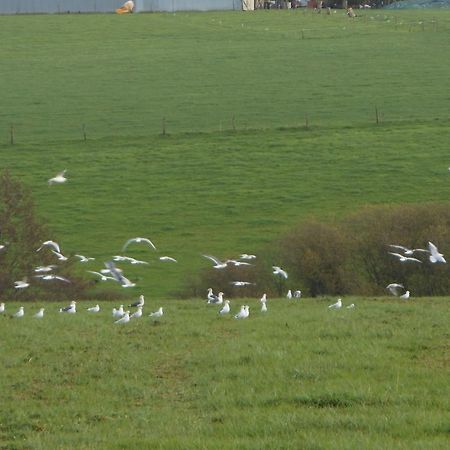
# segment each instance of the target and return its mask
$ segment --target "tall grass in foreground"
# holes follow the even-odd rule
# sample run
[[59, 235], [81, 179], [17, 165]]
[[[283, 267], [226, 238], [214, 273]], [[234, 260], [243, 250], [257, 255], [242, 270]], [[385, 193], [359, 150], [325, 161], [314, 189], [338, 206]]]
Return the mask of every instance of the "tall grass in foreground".
[[[444, 449], [448, 447], [449, 421], [448, 298], [425, 298], [402, 302], [397, 299], [344, 298], [344, 304], [355, 303], [356, 309], [331, 311], [327, 307], [335, 298], [293, 301], [269, 299], [267, 315], [259, 314], [259, 301], [248, 299], [252, 314], [248, 320], [238, 322], [230, 317], [218, 317], [216, 307], [209, 307], [201, 300], [161, 302], [167, 313], [159, 322], [146, 317], [125, 326], [113, 325], [109, 304], [101, 304], [103, 310], [97, 315], [89, 315], [85, 310], [88, 304], [80, 304], [76, 316], [60, 315], [55, 304], [46, 304], [47, 316], [39, 322], [31, 317], [32, 305], [26, 307], [26, 315], [21, 321], [0, 316], [1, 349], [0, 396], [0, 446], [5, 449], [71, 448], [75, 449], [128, 448], [194, 449], [211, 448], [400, 449]], [[156, 310], [160, 303], [150, 302], [145, 312]], [[232, 300], [233, 311], [239, 308], [238, 302]], [[8, 311], [13, 311], [17, 305], [7, 304]]]

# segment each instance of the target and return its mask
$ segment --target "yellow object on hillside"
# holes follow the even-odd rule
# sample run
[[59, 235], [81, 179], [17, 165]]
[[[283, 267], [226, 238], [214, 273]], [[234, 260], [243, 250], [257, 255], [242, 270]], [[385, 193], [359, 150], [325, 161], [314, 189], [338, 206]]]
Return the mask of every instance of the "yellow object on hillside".
[[134, 2], [131, 0], [129, 0], [125, 2], [120, 8], [116, 9], [116, 13], [119, 14], [123, 14], [132, 13], [134, 10]]

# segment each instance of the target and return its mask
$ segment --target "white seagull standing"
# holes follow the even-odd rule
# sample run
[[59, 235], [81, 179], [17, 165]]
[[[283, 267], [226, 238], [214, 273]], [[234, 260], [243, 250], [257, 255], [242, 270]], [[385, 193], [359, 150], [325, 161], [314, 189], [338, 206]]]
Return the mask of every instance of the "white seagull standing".
[[144, 295], [141, 294], [138, 301], [135, 302], [127, 306], [132, 307], [143, 307], [145, 302], [145, 300]]
[[404, 294], [399, 297], [405, 300], [409, 299], [410, 297], [410, 292], [408, 289]]
[[292, 292], [290, 288], [287, 293], [286, 297], [288, 300], [292, 299], [293, 295], [292, 296]]
[[66, 170], [63, 170], [63, 171], [59, 173], [54, 177], [49, 179], [48, 182], [49, 185], [55, 184], [59, 184], [63, 183], [67, 181], [67, 179], [65, 176]]
[[345, 308], [347, 309], [351, 309], [355, 308], [355, 304], [351, 303], [353, 304], [350, 304], [350, 305]]
[[278, 266], [273, 266], [273, 274], [275, 275], [279, 275], [287, 280], [288, 276], [287, 272], [280, 267]]
[[87, 308], [87, 311], [93, 313], [98, 313], [100, 310], [100, 306], [98, 304], [93, 307]]
[[222, 315], [228, 314], [230, 311], [230, 302], [229, 300], [225, 300], [223, 307], [220, 309], [219, 314]]
[[267, 312], [268, 308], [267, 310], [267, 304], [266, 302], [262, 302], [261, 311], [262, 312], [264, 313]]
[[112, 312], [113, 318], [119, 318], [123, 317], [125, 313], [123, 307], [123, 305], [120, 305], [119, 309], [113, 308]]
[[337, 302], [333, 304], [328, 306], [329, 309], [340, 309], [342, 306], [342, 300], [340, 299], [339, 298]]
[[64, 313], [75, 314], [76, 312], [76, 301], [71, 301], [70, 305], [66, 307], [62, 308], [61, 307], [59, 311], [60, 313]]
[[38, 312], [35, 315], [34, 313], [34, 318], [39, 318], [39, 319], [44, 317], [44, 314], [45, 308], [40, 308]]
[[5, 311], [5, 303], [0, 303], [0, 314], [4, 313]]
[[432, 242], [428, 242], [428, 245], [430, 253], [429, 259], [431, 263], [446, 263], [446, 261], [443, 255], [444, 254], [439, 253], [439, 252], [436, 246]]
[[127, 240], [122, 249], [122, 251], [125, 251], [128, 246], [132, 243], [145, 243], [151, 247], [155, 250], [156, 250], [156, 247], [151, 240], [147, 238], [137, 237], [136, 238], [132, 238], [128, 240]]
[[114, 322], [116, 324], [121, 324], [126, 323], [130, 321], [130, 315], [128, 310], [127, 312], [125, 312], [123, 316], [119, 319]]
[[301, 298], [302, 293], [301, 290], [296, 290], [293, 295], [295, 299], [296, 298]]
[[23, 317], [25, 313], [24, 312], [24, 308], [22, 305], [17, 312], [12, 316], [15, 318], [21, 318]]
[[163, 308], [161, 307], [155, 312], [151, 312], [153, 313], [149, 314], [149, 317], [159, 318], [163, 316]]
[[249, 317], [249, 306], [245, 305], [242, 305], [240, 310], [239, 313], [234, 316], [235, 319], [245, 319]]
[[137, 310], [132, 314], [131, 313], [130, 319], [137, 318], [143, 317], [142, 316], [142, 312], [143, 306], [137, 306]]

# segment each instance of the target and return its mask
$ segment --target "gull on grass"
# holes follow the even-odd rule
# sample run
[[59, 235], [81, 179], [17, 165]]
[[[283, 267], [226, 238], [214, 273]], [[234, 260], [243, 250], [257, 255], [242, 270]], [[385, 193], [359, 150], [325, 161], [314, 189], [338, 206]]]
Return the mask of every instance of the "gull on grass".
[[113, 308], [112, 312], [113, 318], [122, 318], [125, 313], [124, 308], [123, 310], [123, 305], [120, 305], [119, 309]]
[[342, 306], [342, 301], [341, 299], [337, 299], [339, 300], [335, 303], [328, 306], [329, 309], [340, 309]]
[[143, 307], [141, 306], [137, 306], [137, 310], [132, 314], [131, 313], [130, 319], [137, 318], [138, 318], [142, 317], [143, 311], [142, 313]]
[[219, 314], [222, 315], [228, 314], [230, 311], [230, 302], [229, 300], [225, 300], [223, 307], [219, 310]]
[[114, 322], [116, 324], [121, 324], [128, 323], [130, 320], [130, 312], [128, 311], [126, 311], [122, 317]]
[[32, 317], [36, 318], [40, 318], [39, 319], [44, 317], [44, 314], [45, 308], [40, 308], [38, 312]]
[[60, 308], [59, 311], [61, 313], [75, 314], [76, 312], [76, 301], [71, 301], [70, 305], [63, 308]]
[[401, 298], [405, 300], [409, 299], [410, 297], [410, 291], [408, 290], [402, 295], [400, 295], [400, 299]]
[[97, 304], [93, 307], [87, 308], [87, 311], [93, 313], [98, 313], [100, 311], [100, 307], [99, 304]]
[[145, 302], [145, 300], [144, 295], [140, 295], [139, 300], [127, 306], [132, 307], [143, 307]]
[[158, 318], [162, 317], [164, 313], [163, 312], [163, 308], [161, 307], [155, 312], [153, 312], [149, 314], [149, 317]]
[[5, 308], [5, 303], [0, 303], [0, 314], [4, 313], [6, 309]]
[[18, 311], [14, 314], [13, 315], [12, 317], [15, 318], [21, 318], [25, 315], [24, 308], [25, 307], [21, 306]]
[[247, 305], [242, 305], [240, 311], [233, 317], [236, 319], [245, 319], [249, 317], [249, 306]]

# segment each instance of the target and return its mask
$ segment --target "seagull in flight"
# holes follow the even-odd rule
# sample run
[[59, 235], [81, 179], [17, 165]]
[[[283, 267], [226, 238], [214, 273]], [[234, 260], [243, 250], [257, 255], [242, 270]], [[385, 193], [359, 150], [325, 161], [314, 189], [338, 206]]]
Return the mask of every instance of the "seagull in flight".
[[128, 278], [124, 277], [120, 270], [117, 269], [112, 261], [110, 261], [104, 263], [107, 268], [114, 279], [121, 284], [122, 287], [126, 288], [135, 286], [135, 283], [132, 283]]
[[287, 272], [280, 267], [278, 266], [273, 266], [273, 274], [275, 275], [279, 275], [287, 280], [288, 276]]
[[404, 285], [403, 284], [395, 283], [391, 283], [386, 286], [386, 287], [393, 295], [398, 296], [399, 294], [399, 290], [403, 290], [404, 289]]
[[81, 263], [85, 263], [89, 261], [95, 260], [95, 258], [91, 257], [87, 257], [83, 255], [78, 254], [74, 254], [76, 255], [74, 256], [79, 258]]
[[431, 263], [446, 263], [446, 261], [443, 255], [444, 254], [439, 253], [439, 252], [436, 246], [432, 242], [428, 242], [428, 245], [430, 253], [429, 259]]
[[148, 238], [136, 237], [137, 238], [132, 238], [127, 241], [126, 242], [123, 247], [122, 251], [125, 251], [128, 246], [132, 243], [145, 243], [151, 247], [155, 250], [156, 250], [156, 248], [152, 241], [149, 239]]
[[57, 256], [58, 260], [63, 261], [67, 261], [68, 259], [69, 258], [65, 256], [61, 253], [54, 250], [51, 250], [53, 254], [54, 253]]
[[226, 263], [230, 263], [236, 267], [243, 266], [251, 266], [252, 264], [247, 262], [239, 261], [231, 259], [229, 260], [227, 260]]
[[21, 318], [23, 317], [25, 313], [24, 312], [24, 308], [22, 305], [17, 312], [12, 316], [15, 318]]
[[244, 281], [233, 281], [229, 283], [233, 285], [236, 287], [241, 287], [250, 285], [255, 284], [250, 282]]
[[340, 309], [342, 306], [342, 300], [340, 299], [339, 298], [337, 302], [333, 304], [328, 306], [329, 309]]
[[105, 281], [110, 280], [116, 281], [115, 278], [107, 276], [99, 272], [93, 271], [88, 270], [87, 272], [94, 274], [100, 277], [101, 281]]
[[169, 256], [163, 256], [159, 257], [159, 260], [165, 262], [176, 262], [178, 261], [174, 258]]
[[67, 283], [71, 283], [72, 282], [68, 279], [64, 277], [57, 275], [49, 274], [47, 275], [36, 275], [33, 277], [38, 278], [39, 278], [46, 281], [53, 280], [58, 280], [63, 281]]
[[32, 317], [36, 318], [40, 318], [39, 319], [44, 317], [44, 314], [45, 308], [40, 308], [38, 312]]
[[66, 182], [67, 180], [67, 178], [65, 176], [66, 170], [63, 170], [63, 171], [59, 173], [54, 177], [49, 179], [48, 182], [49, 185], [56, 184], [61, 184]]
[[151, 312], [153, 313], [149, 314], [149, 317], [159, 318], [163, 316], [163, 308], [161, 307], [155, 312]]
[[230, 302], [229, 300], [225, 300], [223, 307], [219, 310], [219, 314], [222, 315], [228, 314], [230, 311]]
[[54, 241], [50, 240], [46, 240], [48, 241], [44, 241], [41, 245], [36, 251], [38, 252], [39, 251], [44, 247], [50, 247], [57, 252], [60, 253], [60, 247], [58, 243]]
[[56, 265], [49, 265], [47, 266], [37, 266], [34, 270], [34, 272], [39, 273], [45, 272], [49, 272], [53, 270], [53, 269], [57, 267]]
[[135, 258], [117, 255], [113, 257], [113, 260], [117, 262], [120, 261], [124, 261], [129, 262], [132, 264], [150, 264], [146, 261], [143, 261], [135, 259]]
[[415, 249], [410, 249], [407, 247], [400, 245], [392, 245], [391, 243], [390, 247], [402, 250], [405, 256], [411, 256], [416, 252], [424, 252], [428, 253], [428, 250], [419, 248]]
[[116, 324], [121, 324], [128, 323], [130, 320], [130, 311], [126, 311], [122, 317], [114, 322]]
[[17, 289], [24, 289], [30, 286], [30, 285], [27, 281], [27, 280], [26, 276], [23, 280], [17, 281], [14, 282], [16, 290]]
[[93, 313], [98, 313], [100, 310], [100, 306], [98, 304], [93, 307], [87, 308], [87, 311]]
[[391, 252], [387, 252], [390, 254], [397, 257], [399, 261], [403, 263], [408, 262], [415, 262], [422, 263], [422, 261], [418, 259], [413, 257], [409, 257], [402, 255], [398, 253]]
[[226, 267], [227, 267], [228, 262], [223, 262], [216, 258], [216, 257], [209, 255], [202, 255], [206, 258], [214, 262], [213, 268], [218, 269], [222, 269]]
[[255, 259], [256, 257], [256, 255], [251, 254], [247, 254], [245, 253], [240, 255], [240, 259], [249, 260]]

